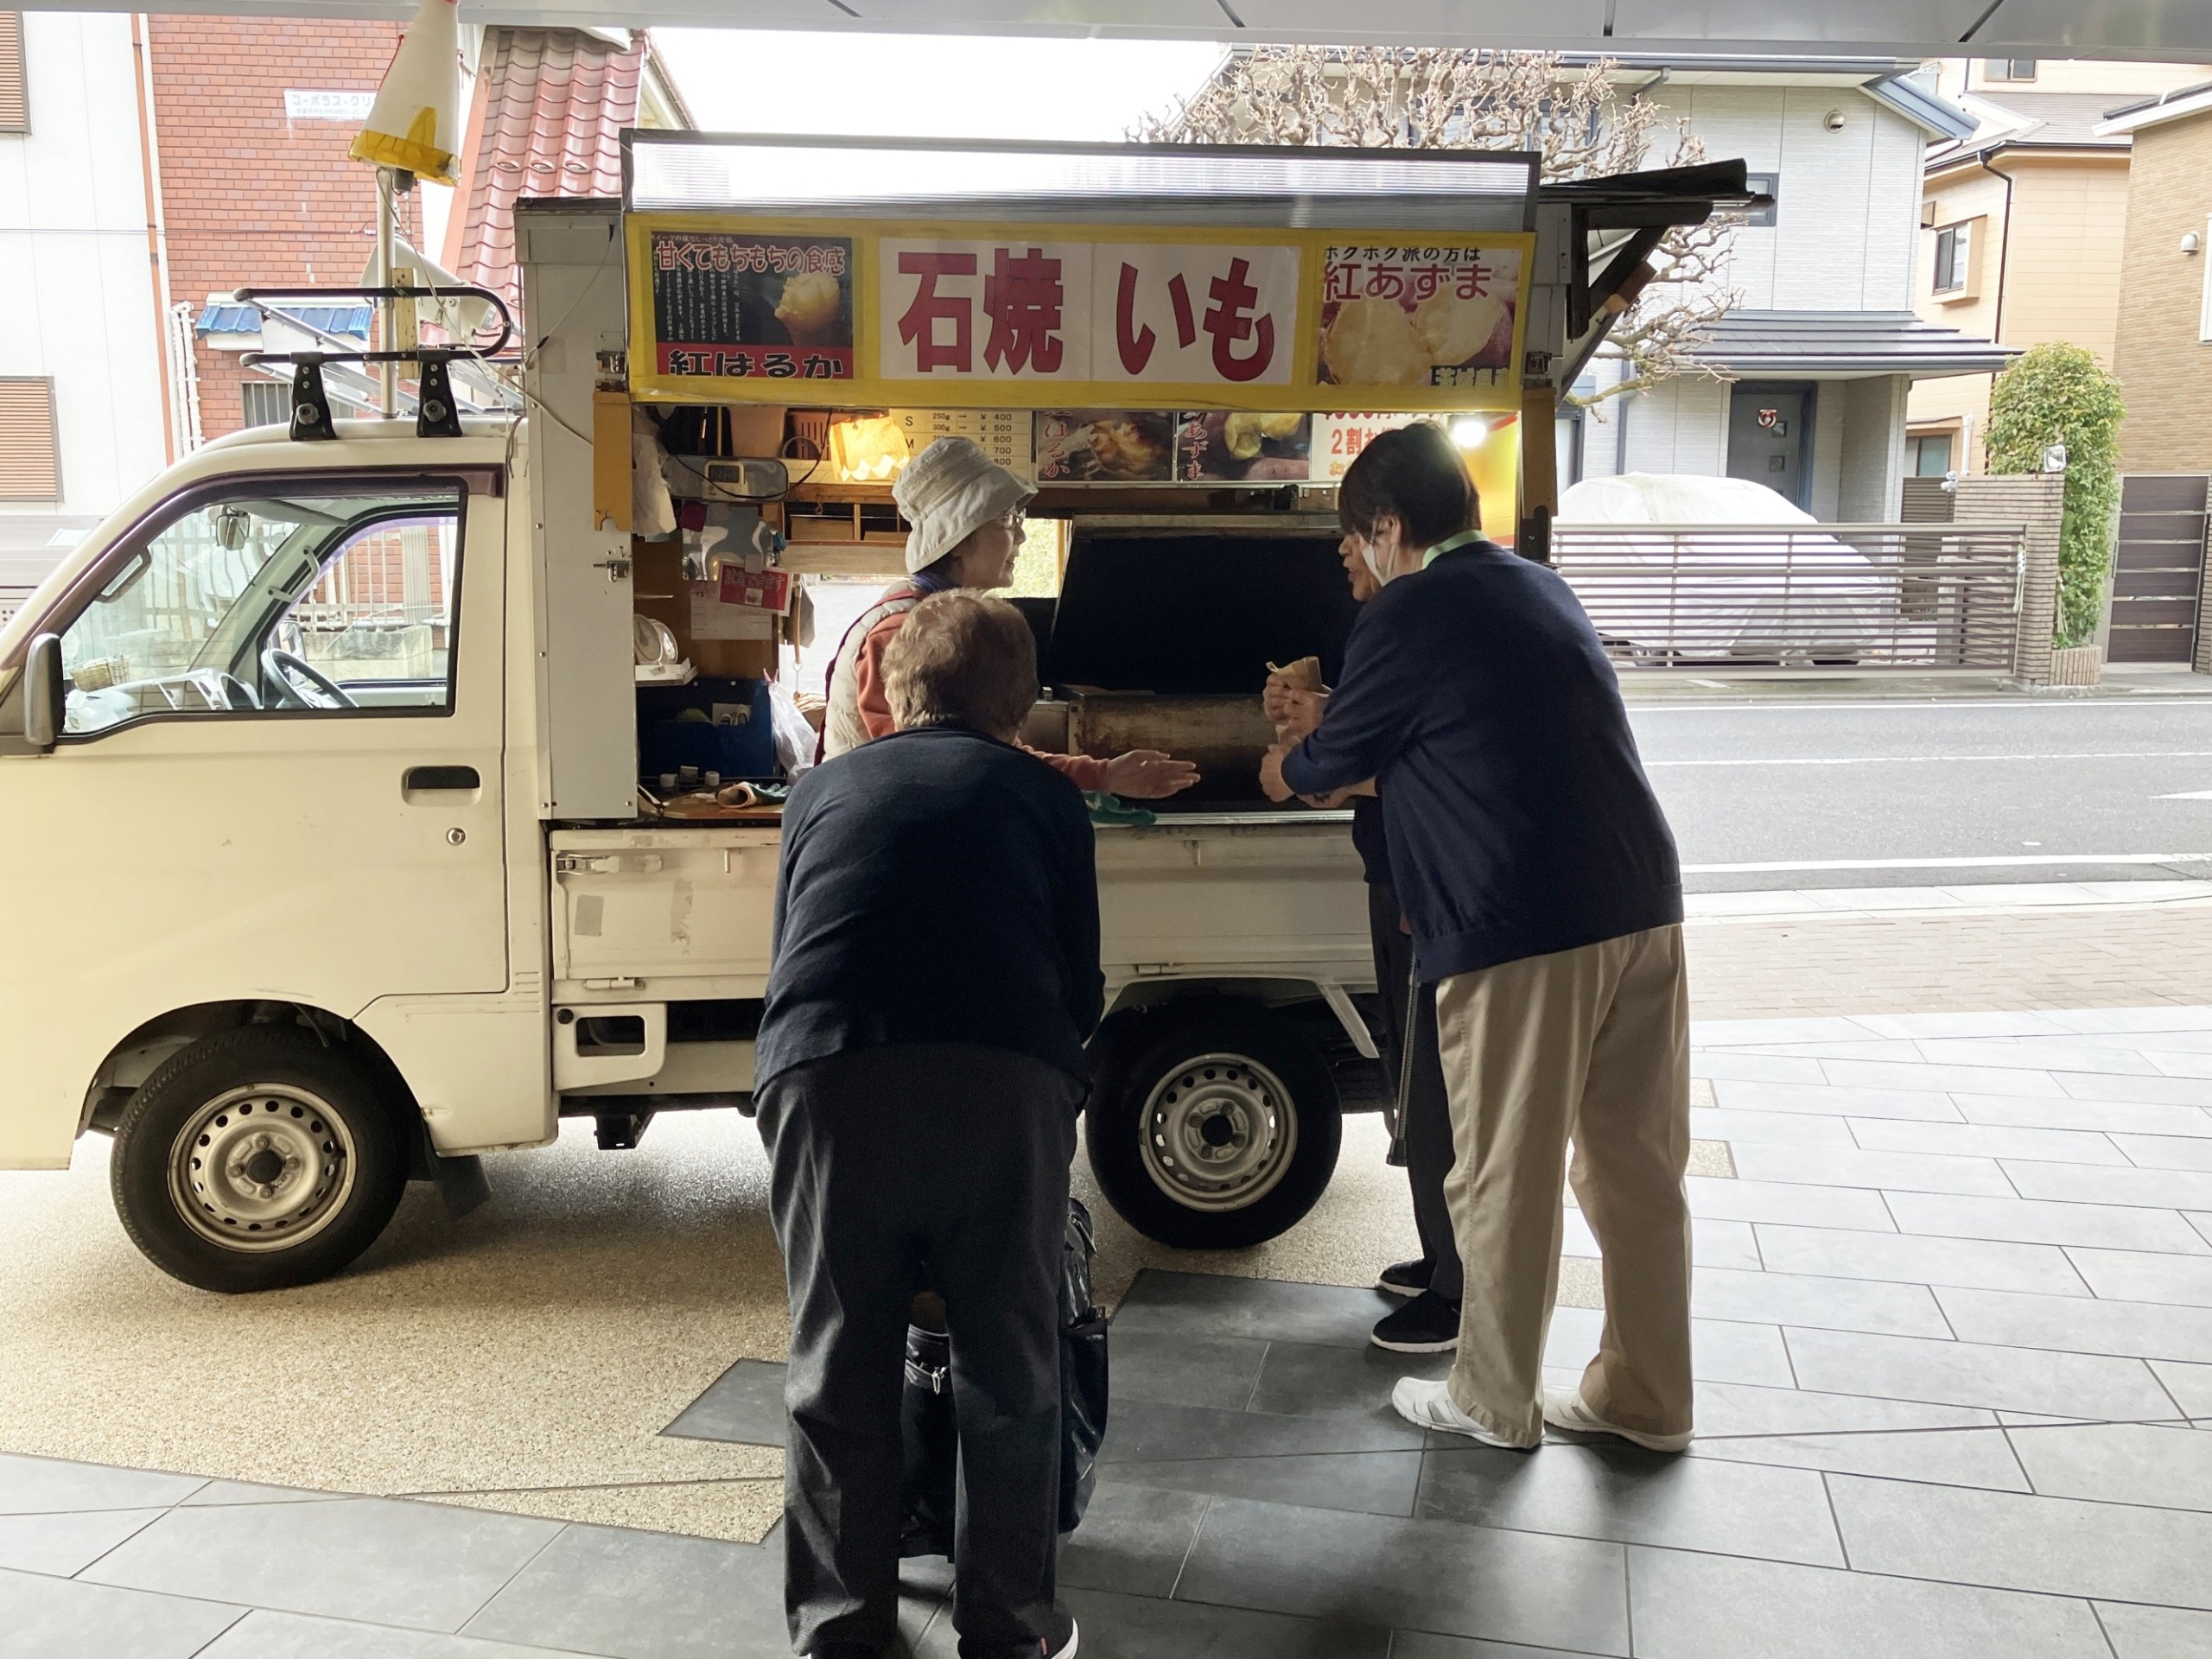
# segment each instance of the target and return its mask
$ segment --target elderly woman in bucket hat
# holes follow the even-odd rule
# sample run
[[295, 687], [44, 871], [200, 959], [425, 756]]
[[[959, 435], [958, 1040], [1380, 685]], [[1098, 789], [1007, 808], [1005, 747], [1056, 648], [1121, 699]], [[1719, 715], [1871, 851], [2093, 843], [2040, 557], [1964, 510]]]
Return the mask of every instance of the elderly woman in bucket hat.
[[[1022, 542], [1023, 508], [1034, 493], [1031, 486], [993, 462], [974, 441], [955, 436], [935, 441], [905, 467], [893, 485], [893, 499], [911, 528], [906, 555], [908, 579], [891, 588], [848, 629], [830, 671], [819, 759], [833, 757], [896, 729], [883, 671], [884, 652], [913, 609], [933, 594], [957, 588], [988, 590], [1007, 586]], [[1078, 788], [1143, 798], [1160, 798], [1177, 793], [1199, 780], [1194, 764], [1141, 749], [1106, 760], [1087, 756], [1039, 753], [1037, 758], [1070, 777]]]

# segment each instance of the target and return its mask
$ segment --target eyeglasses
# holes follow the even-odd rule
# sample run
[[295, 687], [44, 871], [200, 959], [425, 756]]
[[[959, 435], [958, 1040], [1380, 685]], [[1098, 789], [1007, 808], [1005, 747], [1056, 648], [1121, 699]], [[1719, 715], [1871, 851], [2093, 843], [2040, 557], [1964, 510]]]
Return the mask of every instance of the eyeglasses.
[[1026, 514], [1022, 510], [1017, 509], [1008, 512], [1002, 521], [1005, 526], [1013, 536], [1018, 539], [1024, 535], [1026, 525]]

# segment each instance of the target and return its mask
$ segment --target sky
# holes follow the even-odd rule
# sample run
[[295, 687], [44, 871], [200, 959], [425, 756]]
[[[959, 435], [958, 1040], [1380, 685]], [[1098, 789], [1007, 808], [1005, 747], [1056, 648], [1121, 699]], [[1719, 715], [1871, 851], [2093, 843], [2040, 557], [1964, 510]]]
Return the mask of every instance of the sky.
[[1205, 42], [1034, 39], [826, 32], [777, 32], [656, 28], [652, 34], [700, 127], [704, 130], [1118, 142], [1147, 113], [1166, 114], [1203, 83], [1226, 48]]

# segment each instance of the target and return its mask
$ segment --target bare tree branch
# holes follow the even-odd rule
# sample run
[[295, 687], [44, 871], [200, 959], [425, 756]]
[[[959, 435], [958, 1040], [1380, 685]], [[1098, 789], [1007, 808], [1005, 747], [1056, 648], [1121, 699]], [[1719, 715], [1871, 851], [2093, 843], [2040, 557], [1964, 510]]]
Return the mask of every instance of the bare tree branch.
[[[1169, 117], [1146, 119], [1133, 135], [1146, 141], [1418, 149], [1508, 149], [1535, 151], [1546, 181], [1575, 180], [1704, 161], [1706, 149], [1681, 122], [1662, 134], [1660, 109], [1639, 95], [1620, 96], [1611, 60], [1571, 70], [1559, 54], [1292, 46], [1263, 48], [1236, 54], [1211, 82]], [[1738, 216], [1717, 215], [1703, 226], [1670, 230], [1650, 257], [1656, 275], [1615, 323], [1604, 353], [1624, 361], [1619, 383], [1570, 401], [1587, 406], [1686, 373], [1726, 378], [1693, 353], [1739, 297], [1726, 282]]]

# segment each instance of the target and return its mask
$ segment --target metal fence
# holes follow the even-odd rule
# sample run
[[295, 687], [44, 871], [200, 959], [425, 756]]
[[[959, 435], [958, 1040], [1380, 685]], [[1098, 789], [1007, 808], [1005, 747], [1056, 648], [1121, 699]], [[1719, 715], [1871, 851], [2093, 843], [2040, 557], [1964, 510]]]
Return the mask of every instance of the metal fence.
[[1616, 662], [1625, 668], [1799, 672], [1820, 669], [2009, 671], [2012, 668], [2024, 569], [2024, 532], [2017, 526], [1972, 524], [1616, 525], [1554, 524], [1552, 562], [1578, 595]]

